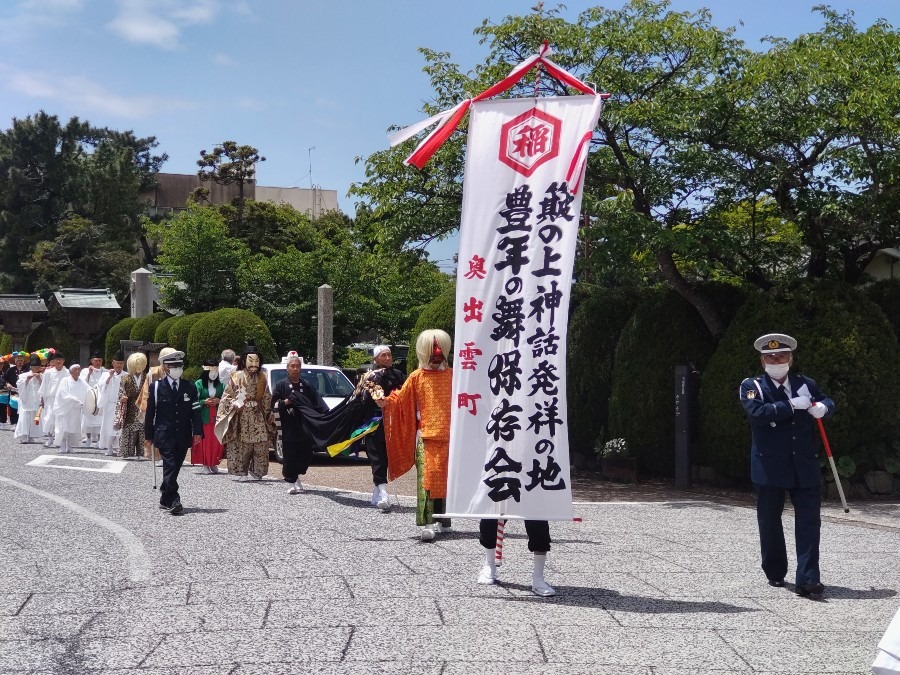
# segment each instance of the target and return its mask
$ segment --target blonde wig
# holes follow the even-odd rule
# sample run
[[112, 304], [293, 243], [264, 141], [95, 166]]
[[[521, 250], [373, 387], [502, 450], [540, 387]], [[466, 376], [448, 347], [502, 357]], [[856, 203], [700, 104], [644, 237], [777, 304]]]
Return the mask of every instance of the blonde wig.
[[141, 374], [145, 369], [147, 365], [147, 357], [142, 352], [135, 352], [128, 357], [127, 362], [127, 371], [132, 375], [136, 376]]
[[420, 333], [416, 340], [416, 353], [419, 364], [419, 368], [427, 368], [431, 358], [434, 340], [437, 340], [438, 345], [443, 352], [445, 358], [449, 366], [449, 361], [451, 350], [451, 338], [445, 331], [438, 329], [429, 329]]

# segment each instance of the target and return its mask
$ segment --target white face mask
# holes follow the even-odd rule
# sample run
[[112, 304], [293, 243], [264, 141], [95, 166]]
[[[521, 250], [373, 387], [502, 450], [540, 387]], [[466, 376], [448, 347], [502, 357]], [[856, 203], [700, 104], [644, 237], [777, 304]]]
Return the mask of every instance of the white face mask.
[[171, 378], [175, 380], [179, 380], [183, 372], [183, 367], [173, 367], [169, 369], [168, 373]]
[[765, 371], [770, 378], [777, 380], [784, 378], [788, 374], [790, 367], [789, 363], [783, 364], [765, 364]]
[[217, 380], [219, 376], [218, 370], [218, 366], [214, 368], [210, 368], [209, 372], [209, 376], [208, 374], [210, 380]]

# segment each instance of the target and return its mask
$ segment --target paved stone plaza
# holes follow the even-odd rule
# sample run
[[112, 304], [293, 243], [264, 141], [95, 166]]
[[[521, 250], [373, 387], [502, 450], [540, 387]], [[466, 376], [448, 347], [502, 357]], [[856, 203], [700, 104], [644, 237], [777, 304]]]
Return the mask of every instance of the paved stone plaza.
[[[675, 675], [725, 673], [867, 673], [876, 645], [900, 602], [900, 507], [888, 504], [857, 505], [848, 517], [829, 505], [823, 529], [822, 566], [827, 595], [819, 602], [799, 598], [790, 589], [769, 588], [759, 568], [755, 515], [751, 508], [695, 495], [652, 493], [643, 501], [580, 501], [575, 508], [583, 523], [552, 524], [553, 545], [546, 578], [558, 591], [556, 598], [540, 599], [530, 593], [530, 560], [520, 523], [509, 526], [500, 586], [484, 587], [474, 583], [482, 558], [475, 521], [455, 520], [453, 533], [426, 544], [418, 540], [410, 497], [401, 496], [393, 513], [383, 514], [369, 506], [368, 486], [365, 466], [313, 467], [308, 480], [319, 485], [292, 497], [278, 479], [241, 485], [226, 475], [206, 476], [187, 465], [182, 473], [183, 516], [158, 511], [149, 462], [106, 462], [89, 450], [33, 462], [49, 451], [37, 445], [17, 446], [8, 431], [0, 435], [0, 585], [0, 673], [141, 673], [152, 675], [427, 673], [570, 673], [622, 675]], [[619, 488], [612, 498], [633, 499], [637, 491]], [[578, 486], [577, 500], [596, 493]], [[399, 491], [409, 493], [410, 482], [400, 481]]]

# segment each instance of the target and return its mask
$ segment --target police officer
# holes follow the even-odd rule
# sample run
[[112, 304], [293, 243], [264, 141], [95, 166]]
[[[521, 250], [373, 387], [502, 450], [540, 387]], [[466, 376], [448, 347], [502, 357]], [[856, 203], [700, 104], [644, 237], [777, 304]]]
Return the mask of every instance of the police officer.
[[182, 379], [184, 360], [184, 352], [175, 351], [159, 358], [165, 376], [150, 385], [145, 420], [145, 445], [148, 450], [153, 446], [158, 447], [163, 463], [163, 477], [160, 487], [160, 508], [176, 515], [183, 511], [178, 490], [177, 478], [189, 447], [202, 437], [201, 409], [196, 388], [192, 383]]
[[820, 579], [819, 561], [821, 489], [821, 476], [814, 419], [832, 416], [835, 403], [823, 394], [811, 378], [790, 371], [797, 340], [787, 335], [774, 333], [761, 336], [754, 342], [766, 375], [745, 379], [740, 386], [740, 400], [750, 421], [752, 434], [751, 459], [751, 477], [757, 492], [757, 515], [760, 537], [762, 568], [772, 586], [783, 587], [787, 569], [787, 554], [781, 519], [787, 491], [794, 508], [797, 567], [795, 579], [795, 592], [803, 597], [819, 596], [825, 591]]

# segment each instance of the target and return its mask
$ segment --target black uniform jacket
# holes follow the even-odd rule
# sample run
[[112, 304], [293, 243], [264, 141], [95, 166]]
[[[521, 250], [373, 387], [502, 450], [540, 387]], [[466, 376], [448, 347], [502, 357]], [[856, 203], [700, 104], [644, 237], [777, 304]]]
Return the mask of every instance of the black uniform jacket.
[[150, 385], [145, 421], [145, 438], [153, 440], [154, 445], [160, 448], [173, 448], [182, 449], [191, 447], [194, 435], [202, 436], [201, 408], [195, 384], [182, 378], [177, 381], [177, 387], [173, 389], [167, 376]]
[[[816, 420], [804, 409], [793, 409], [788, 397], [768, 375], [744, 379], [739, 388], [740, 401], [750, 420], [752, 436], [751, 457], [751, 479], [756, 484], [775, 487], [792, 488], [810, 488], [818, 486], [821, 481], [821, 471], [818, 455], [818, 432]], [[801, 396], [801, 388], [805, 385], [813, 402], [823, 403], [829, 409], [824, 418], [830, 418], [836, 405], [820, 391], [814, 380], [800, 374], [791, 373], [788, 377], [792, 396]]]

